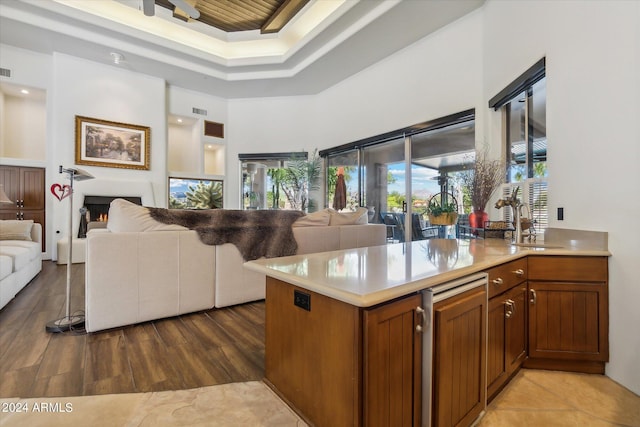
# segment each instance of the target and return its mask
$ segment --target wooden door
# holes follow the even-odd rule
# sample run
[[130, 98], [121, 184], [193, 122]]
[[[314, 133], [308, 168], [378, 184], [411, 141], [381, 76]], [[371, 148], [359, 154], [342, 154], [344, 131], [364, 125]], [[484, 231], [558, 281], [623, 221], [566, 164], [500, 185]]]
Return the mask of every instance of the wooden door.
[[421, 398], [422, 332], [415, 327], [422, 325], [422, 316], [418, 314], [418, 309], [423, 304], [420, 293], [402, 299], [364, 312], [364, 418], [364, 426], [421, 426]]
[[484, 408], [486, 403], [486, 336], [487, 294], [485, 288], [476, 288], [462, 294], [434, 304], [434, 326], [433, 409], [432, 417], [434, 426], [442, 427], [471, 425]]
[[532, 281], [528, 283], [530, 288], [529, 317], [529, 358], [546, 358], [562, 360], [602, 361], [608, 360], [608, 335], [607, 290], [606, 283], [544, 282]]

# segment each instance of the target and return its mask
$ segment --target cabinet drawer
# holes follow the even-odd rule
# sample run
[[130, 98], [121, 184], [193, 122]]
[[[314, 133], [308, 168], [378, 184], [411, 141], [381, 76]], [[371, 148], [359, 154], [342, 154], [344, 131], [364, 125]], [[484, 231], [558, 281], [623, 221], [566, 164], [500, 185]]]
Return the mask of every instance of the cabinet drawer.
[[489, 298], [500, 294], [505, 291], [526, 280], [527, 280], [527, 258], [522, 258], [492, 268], [486, 271], [489, 275], [488, 282]]
[[529, 280], [577, 281], [582, 282], [600, 282], [607, 281], [608, 273], [608, 262], [607, 257], [587, 257], [565, 256], [531, 256], [528, 261], [529, 271], [528, 276]]

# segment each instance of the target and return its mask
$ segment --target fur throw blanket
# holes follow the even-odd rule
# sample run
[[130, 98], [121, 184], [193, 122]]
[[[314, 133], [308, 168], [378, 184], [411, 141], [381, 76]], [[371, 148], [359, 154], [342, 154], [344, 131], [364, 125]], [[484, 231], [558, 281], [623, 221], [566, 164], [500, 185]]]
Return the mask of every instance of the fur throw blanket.
[[188, 228], [197, 232], [201, 241], [209, 245], [220, 245], [226, 243], [232, 243], [237, 247], [245, 261], [266, 257], [268, 258], [292, 255], [296, 252], [297, 246], [292, 229], [292, 223], [305, 214], [300, 211], [272, 210], [226, 210], [222, 209], [202, 210], [187, 210], [156, 208], [148, 207], [151, 217], [160, 222], [167, 224], [177, 224]]

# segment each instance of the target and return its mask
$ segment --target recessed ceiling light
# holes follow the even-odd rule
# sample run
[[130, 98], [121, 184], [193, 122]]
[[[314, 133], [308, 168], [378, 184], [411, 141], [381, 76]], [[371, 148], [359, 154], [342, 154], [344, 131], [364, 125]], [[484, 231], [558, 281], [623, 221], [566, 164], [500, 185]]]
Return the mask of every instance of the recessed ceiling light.
[[177, 121], [178, 123], [182, 123], [184, 121], [180, 118], [178, 118]]
[[26, 89], [21, 89], [20, 93], [21, 92], [22, 94], [26, 94], [24, 95], [31, 93]]
[[118, 65], [124, 60], [124, 56], [122, 54], [115, 52], [111, 52], [110, 55], [114, 64]]

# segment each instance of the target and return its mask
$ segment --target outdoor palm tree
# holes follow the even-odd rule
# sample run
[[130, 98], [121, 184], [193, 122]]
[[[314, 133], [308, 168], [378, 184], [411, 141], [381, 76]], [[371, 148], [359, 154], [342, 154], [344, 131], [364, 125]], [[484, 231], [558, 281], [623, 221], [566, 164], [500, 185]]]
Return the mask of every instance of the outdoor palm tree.
[[299, 210], [306, 212], [314, 207], [309, 199], [309, 192], [314, 191], [319, 189], [319, 183], [321, 172], [321, 159], [317, 154], [317, 149], [309, 160], [301, 159], [297, 159], [290, 162], [288, 167], [284, 169], [285, 173], [281, 186], [290, 204], [292, 209]]
[[272, 187], [272, 209], [280, 209], [280, 191], [282, 184], [285, 180], [286, 172], [284, 169], [276, 168], [272, 168], [267, 171], [267, 173], [271, 179], [273, 184]]

